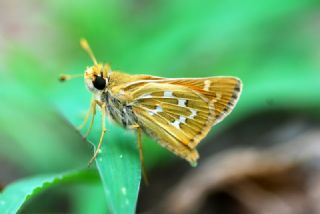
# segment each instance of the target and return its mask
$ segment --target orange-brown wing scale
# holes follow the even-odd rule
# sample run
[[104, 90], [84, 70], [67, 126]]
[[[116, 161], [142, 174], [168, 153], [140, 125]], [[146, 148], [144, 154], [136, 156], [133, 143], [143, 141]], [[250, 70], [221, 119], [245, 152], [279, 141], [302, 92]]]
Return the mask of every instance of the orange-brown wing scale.
[[187, 160], [192, 164], [195, 164], [198, 157], [198, 153], [191, 145], [192, 142], [199, 142], [208, 132], [214, 121], [214, 116], [213, 109], [208, 99], [203, 96], [199, 93], [193, 90], [183, 86], [161, 83], [148, 83], [131, 94], [135, 98], [131, 104], [141, 126], [144, 127], [148, 127], [145, 130], [148, 134], [157, 139], [160, 144], [181, 157]]
[[136, 116], [139, 124], [147, 134], [153, 137], [164, 147], [188, 161], [194, 166], [199, 156], [195, 148], [200, 141], [206, 136], [213, 125], [220, 121], [231, 111], [238, 99], [241, 88], [241, 82], [237, 78], [227, 77], [218, 77], [190, 79], [185, 78], [177, 79], [162, 79], [158, 77], [150, 77], [142, 80], [136, 79], [136, 81], [119, 86], [114, 90], [124, 95], [128, 105], [131, 105]]
[[182, 79], [169, 79], [159, 80], [161, 81], [173, 84], [183, 85], [199, 92], [213, 102], [214, 102], [215, 110], [216, 120], [215, 124], [219, 122], [229, 114], [237, 102], [240, 95], [242, 89], [242, 85], [241, 81], [237, 78], [231, 77], [210, 77], [208, 78]]

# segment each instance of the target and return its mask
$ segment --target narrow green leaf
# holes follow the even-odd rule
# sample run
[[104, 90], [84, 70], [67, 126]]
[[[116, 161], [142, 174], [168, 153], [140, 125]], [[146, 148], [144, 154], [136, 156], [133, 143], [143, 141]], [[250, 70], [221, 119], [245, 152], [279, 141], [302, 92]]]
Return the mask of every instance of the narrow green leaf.
[[[72, 200], [71, 205], [72, 203], [70, 210], [74, 214], [86, 214], [90, 213], [99, 214], [106, 214], [111, 212], [108, 212], [108, 208], [106, 202], [104, 190], [101, 182], [95, 182], [95, 183], [72, 186], [71, 191], [71, 197], [70, 199]], [[100, 177], [97, 178], [100, 179]]]
[[12, 184], [6, 187], [0, 195], [0, 213], [4, 214], [8, 214], [17, 213], [22, 207], [22, 206], [36, 195], [53, 186], [59, 184], [67, 182], [78, 181], [93, 181], [96, 177], [96, 173], [91, 170], [85, 170], [81, 171], [74, 171], [70, 172], [38, 176], [30, 178], [23, 179]]
[[[100, 175], [103, 184], [108, 206], [112, 213], [134, 213], [136, 206], [141, 177], [141, 170], [139, 157], [136, 142], [136, 138], [133, 132], [127, 131], [123, 129], [116, 124], [112, 123], [107, 119], [107, 130], [101, 149], [101, 151], [96, 160], [96, 165]], [[61, 91], [57, 97], [56, 95], [58, 107], [68, 120], [75, 126], [81, 124], [85, 114], [88, 109], [90, 100], [89, 93], [81, 88], [84, 88], [83, 83], [75, 80], [74, 82], [69, 82], [59, 87]], [[88, 139], [91, 144], [96, 146], [99, 141], [102, 129], [101, 120], [101, 113], [98, 109], [93, 129]], [[81, 132], [85, 133], [88, 126]]]

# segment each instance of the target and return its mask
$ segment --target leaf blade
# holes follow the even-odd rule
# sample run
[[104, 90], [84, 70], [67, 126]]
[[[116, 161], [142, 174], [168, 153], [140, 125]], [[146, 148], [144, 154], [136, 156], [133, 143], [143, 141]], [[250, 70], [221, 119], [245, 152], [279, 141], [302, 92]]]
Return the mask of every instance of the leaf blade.
[[73, 181], [77, 180], [78, 181], [82, 180], [89, 181], [96, 178], [96, 173], [91, 170], [84, 170], [80, 171], [74, 171], [62, 173], [52, 174], [37, 176], [29, 178], [22, 179], [13, 183], [5, 188], [3, 192], [0, 195], [0, 213], [5, 214], [17, 213], [23, 206], [27, 202], [36, 195], [41, 192], [51, 187], [61, 183]]
[[[126, 131], [122, 128], [111, 122], [107, 119], [107, 129], [101, 149], [95, 161], [104, 189], [108, 206], [112, 213], [135, 213], [136, 206], [141, 177], [141, 169], [139, 157], [136, 145], [136, 140], [134, 134], [131, 132]], [[72, 85], [75, 83], [67, 84], [60, 87], [56, 94], [60, 94], [61, 96], [55, 96], [55, 102], [60, 112], [75, 126], [81, 124], [84, 115], [89, 105], [89, 97], [87, 104], [83, 104], [83, 96], [73, 96], [73, 91], [80, 85]], [[92, 131], [87, 140], [95, 147], [97, 146], [101, 133], [101, 112], [97, 111]], [[87, 126], [81, 131], [82, 135], [86, 132]]]

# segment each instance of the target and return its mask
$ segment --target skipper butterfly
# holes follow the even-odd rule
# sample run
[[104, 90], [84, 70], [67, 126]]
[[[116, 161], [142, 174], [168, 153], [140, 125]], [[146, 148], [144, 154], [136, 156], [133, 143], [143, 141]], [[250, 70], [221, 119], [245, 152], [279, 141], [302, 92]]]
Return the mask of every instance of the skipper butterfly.
[[[89, 164], [97, 157], [106, 131], [105, 124], [105, 119], [106, 115], [125, 128], [136, 130], [138, 138], [137, 140], [142, 167], [144, 163], [141, 139], [141, 133], [143, 132], [153, 138], [162, 146], [187, 161], [192, 165], [196, 165], [199, 155], [196, 148], [199, 143], [208, 133], [212, 126], [223, 120], [232, 110], [235, 106], [239, 98], [241, 92], [242, 86], [240, 79], [233, 77], [180, 78], [167, 78], [145, 75], [131, 75], [111, 70], [110, 64], [102, 64], [98, 63], [86, 40], [82, 39], [80, 43], [82, 47], [89, 55], [93, 61], [94, 65], [86, 69], [83, 76], [86, 86], [92, 94], [92, 98], [90, 108], [80, 128], [85, 127], [91, 115], [90, 127], [86, 135], [90, 133], [93, 124], [97, 106], [99, 106], [102, 112], [102, 131], [99, 143]], [[62, 75], [59, 80], [66, 80], [76, 77], [71, 75]], [[143, 170], [144, 178], [147, 179]]]

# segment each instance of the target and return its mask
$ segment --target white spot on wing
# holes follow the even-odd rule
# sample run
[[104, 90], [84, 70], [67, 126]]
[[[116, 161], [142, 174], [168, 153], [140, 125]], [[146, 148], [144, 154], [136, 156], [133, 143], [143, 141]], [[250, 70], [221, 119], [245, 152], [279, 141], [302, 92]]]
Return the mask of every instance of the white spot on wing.
[[171, 122], [172, 125], [179, 129], [180, 127], [180, 121], [179, 120], [175, 120], [172, 124]]
[[152, 115], [157, 114], [155, 113], [163, 112], [163, 111], [162, 107], [158, 105], [156, 108], [157, 109], [151, 110], [149, 110], [149, 114]]
[[186, 100], [183, 99], [179, 99], [178, 101], [178, 105], [182, 107], [186, 107]]
[[176, 120], [172, 123], [170, 124], [172, 125], [179, 129], [180, 127], [180, 126], [181, 123], [185, 123], [186, 122], [186, 118], [184, 116], [180, 116], [179, 119]]
[[160, 112], [164, 111], [163, 110], [161, 106], [157, 106], [155, 110], [155, 111]]
[[182, 116], [181, 115], [179, 119], [180, 123], [185, 123], [186, 122], [186, 118]]
[[139, 97], [142, 98], [152, 98], [152, 96], [149, 92], [148, 94], [144, 94], [141, 96]]
[[194, 109], [190, 109], [191, 113], [192, 114], [188, 117], [191, 119], [195, 119], [193, 118], [197, 115], [197, 111]]
[[164, 93], [164, 97], [169, 98], [174, 98], [173, 93], [172, 91], [165, 91]]
[[211, 81], [209, 80], [205, 80], [204, 82], [204, 86], [203, 90], [208, 91], [210, 87], [211, 83]]

